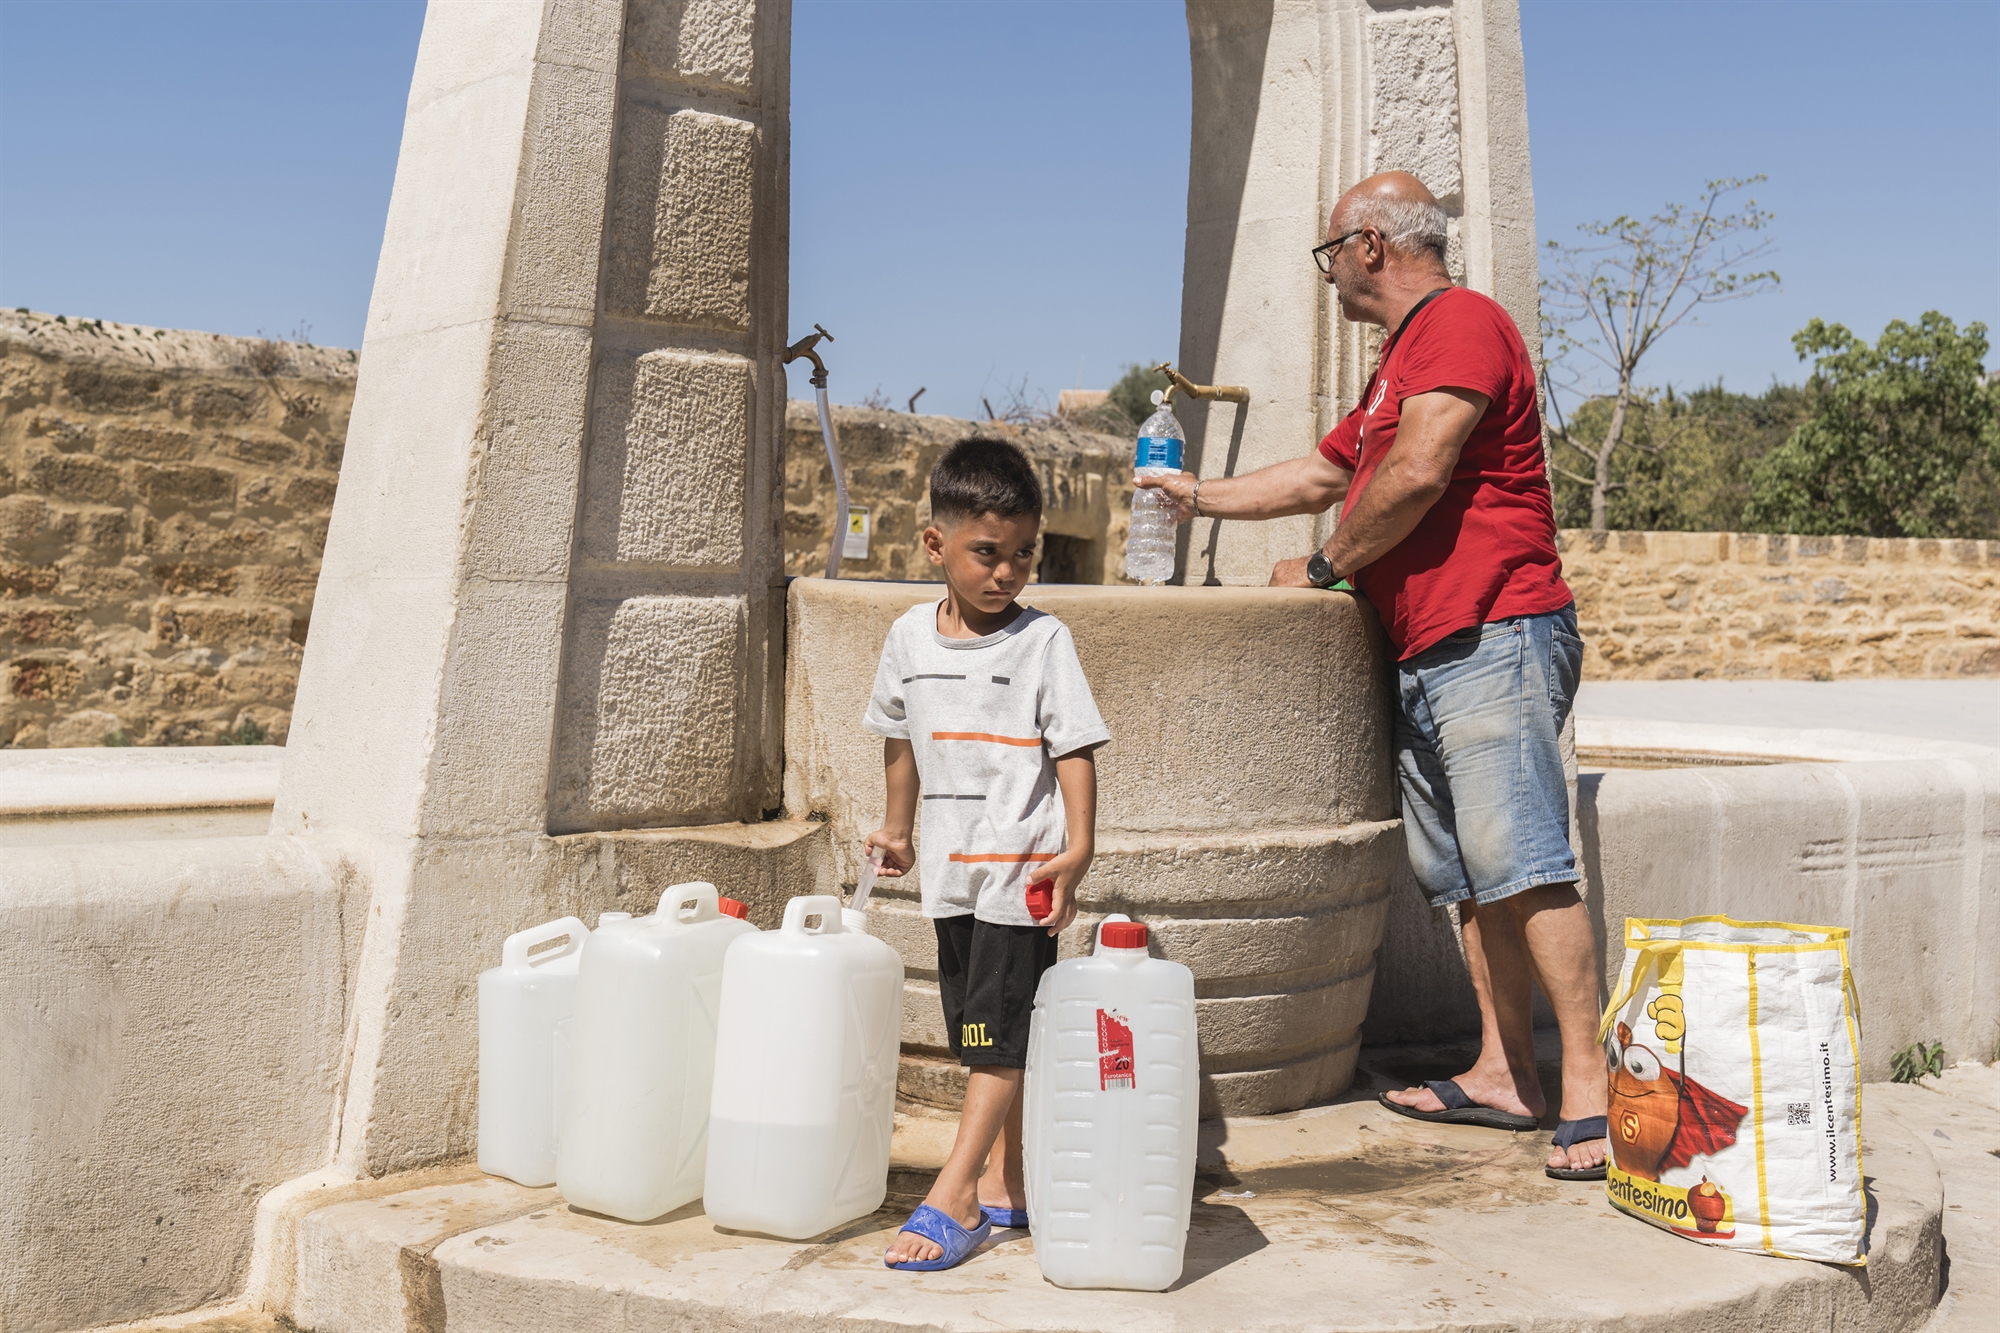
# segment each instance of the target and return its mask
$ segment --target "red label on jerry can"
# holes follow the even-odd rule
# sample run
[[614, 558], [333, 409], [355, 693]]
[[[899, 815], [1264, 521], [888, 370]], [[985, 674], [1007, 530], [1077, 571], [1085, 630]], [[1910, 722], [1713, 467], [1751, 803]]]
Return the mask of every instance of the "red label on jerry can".
[[1099, 1009], [1097, 1013], [1098, 1044], [1100, 1055], [1100, 1090], [1120, 1089], [1130, 1090], [1135, 1088], [1133, 1036], [1127, 1022], [1114, 1011]]

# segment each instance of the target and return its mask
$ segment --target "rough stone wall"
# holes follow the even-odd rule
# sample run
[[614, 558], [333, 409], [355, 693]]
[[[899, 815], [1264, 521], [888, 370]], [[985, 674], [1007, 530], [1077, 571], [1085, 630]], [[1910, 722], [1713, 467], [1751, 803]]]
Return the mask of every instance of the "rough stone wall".
[[1561, 533], [1565, 577], [1575, 593], [1586, 646], [1586, 679], [1947, 677], [2000, 675], [2000, 541], [1887, 539], [1699, 533], [1598, 532], [1574, 530]]
[[[869, 557], [844, 560], [842, 578], [938, 580], [943, 576], [923, 555], [918, 538], [928, 519], [928, 478], [938, 458], [953, 444], [973, 436], [1004, 438], [1021, 446], [1039, 470], [1045, 494], [1044, 549], [1036, 564], [1048, 582], [1127, 583], [1121, 571], [1132, 495], [1130, 443], [1124, 439], [1052, 423], [1025, 427], [838, 405], [832, 410], [851, 505], [870, 509]], [[835, 491], [815, 405], [809, 401], [791, 401], [785, 419], [785, 572], [790, 575], [823, 575], [834, 524]], [[1050, 561], [1050, 535], [1067, 542]]]
[[251, 720], [277, 744], [285, 740], [353, 394], [356, 358], [351, 351], [16, 312], [0, 318], [0, 747], [57, 746], [215, 744]]

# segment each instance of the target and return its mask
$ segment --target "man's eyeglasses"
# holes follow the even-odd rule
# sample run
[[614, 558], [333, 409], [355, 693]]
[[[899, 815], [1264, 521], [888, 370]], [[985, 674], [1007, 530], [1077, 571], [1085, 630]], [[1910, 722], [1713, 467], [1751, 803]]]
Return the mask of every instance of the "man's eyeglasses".
[[1330, 277], [1334, 254], [1345, 241], [1362, 234], [1365, 228], [1350, 232], [1313, 248], [1311, 253], [1320, 272]]

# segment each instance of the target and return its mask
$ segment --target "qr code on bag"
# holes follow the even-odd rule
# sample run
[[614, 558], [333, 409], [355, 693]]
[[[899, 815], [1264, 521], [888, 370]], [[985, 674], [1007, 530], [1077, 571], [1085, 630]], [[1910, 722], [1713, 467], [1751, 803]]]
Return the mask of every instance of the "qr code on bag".
[[1787, 1125], [1793, 1127], [1810, 1125], [1810, 1103], [1804, 1102], [1788, 1102], [1787, 1107]]

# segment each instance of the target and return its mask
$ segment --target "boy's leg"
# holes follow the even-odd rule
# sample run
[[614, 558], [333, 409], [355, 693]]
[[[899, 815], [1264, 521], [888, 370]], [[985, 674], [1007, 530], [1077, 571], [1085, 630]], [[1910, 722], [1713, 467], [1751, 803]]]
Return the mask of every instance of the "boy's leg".
[[[960, 917], [938, 919], [940, 991], [951, 1049], [969, 1069], [965, 1099], [952, 1152], [925, 1201], [969, 1229], [980, 1224], [980, 1203], [1017, 1208], [1026, 1206], [1021, 1141], [1021, 1095], [1034, 993], [1042, 973], [1056, 960], [1058, 942], [1038, 926], [1014, 927]], [[899, 1231], [885, 1257], [890, 1264], [938, 1257], [941, 1247], [914, 1233]]]
[[1025, 1100], [1023, 1079], [1022, 1091], [1016, 1095], [987, 1158], [985, 1170], [978, 1182], [977, 1197], [982, 1207], [995, 1210], [1025, 1210], [1026, 1203], [1022, 1132]]
[[[1019, 1100], [1023, 1071], [1017, 1068], [975, 1067], [970, 1071], [959, 1126], [950, 1157], [926, 1197], [925, 1202], [970, 1230], [980, 1225], [979, 1182], [987, 1160], [1000, 1133]], [[909, 1231], [899, 1231], [884, 1257], [890, 1264], [933, 1259], [942, 1253], [941, 1246]]]

